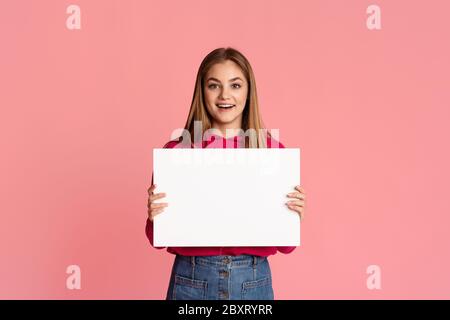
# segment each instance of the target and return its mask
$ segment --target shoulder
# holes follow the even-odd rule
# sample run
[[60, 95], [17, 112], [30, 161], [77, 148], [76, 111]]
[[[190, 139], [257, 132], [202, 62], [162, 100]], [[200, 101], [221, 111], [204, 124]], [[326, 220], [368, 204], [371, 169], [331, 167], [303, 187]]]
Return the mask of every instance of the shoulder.
[[183, 143], [183, 140], [181, 136], [177, 138], [169, 141], [162, 147], [165, 148], [169, 148], [167, 149], [174, 148], [186, 148], [190, 147], [189, 144]]
[[168, 149], [176, 147], [179, 143], [179, 141], [177, 140], [172, 140], [168, 142], [162, 147], [166, 149], [166, 148], [170, 148]]
[[284, 144], [274, 138], [270, 135], [268, 135], [267, 138], [267, 148], [285, 148]]

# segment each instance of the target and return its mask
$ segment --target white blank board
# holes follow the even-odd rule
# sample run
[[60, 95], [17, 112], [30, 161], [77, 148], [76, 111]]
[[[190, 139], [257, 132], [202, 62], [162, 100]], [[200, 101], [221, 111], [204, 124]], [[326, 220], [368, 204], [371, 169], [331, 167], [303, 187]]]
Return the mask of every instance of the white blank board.
[[300, 184], [300, 149], [291, 148], [275, 149], [244, 149], [183, 149], [155, 149], [153, 153], [155, 193], [166, 192], [166, 197], [156, 200], [155, 203], [167, 202], [169, 204], [162, 213], [154, 217], [154, 246], [198, 247], [219, 246], [300, 246], [300, 220], [298, 214], [286, 207], [285, 203], [293, 199], [287, 197], [287, 193], [295, 192], [294, 187]]

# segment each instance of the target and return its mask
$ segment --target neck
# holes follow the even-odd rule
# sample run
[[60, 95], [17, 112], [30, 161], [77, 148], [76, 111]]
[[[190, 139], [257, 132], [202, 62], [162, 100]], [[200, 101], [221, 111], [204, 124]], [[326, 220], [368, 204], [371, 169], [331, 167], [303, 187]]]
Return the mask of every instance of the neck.
[[225, 125], [214, 123], [213, 122], [212, 128], [217, 129], [219, 134], [223, 137], [227, 138], [232, 137], [238, 135], [240, 130], [242, 130], [241, 126], [231, 125]]

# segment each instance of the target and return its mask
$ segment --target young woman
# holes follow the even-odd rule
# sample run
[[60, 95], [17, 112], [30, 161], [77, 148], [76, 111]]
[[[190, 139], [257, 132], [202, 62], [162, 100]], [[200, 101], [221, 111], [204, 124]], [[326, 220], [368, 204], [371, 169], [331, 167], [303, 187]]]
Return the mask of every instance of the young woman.
[[[269, 148], [275, 145], [284, 148], [282, 144], [274, 141], [270, 133], [259, 134], [265, 130], [260, 116], [254, 75], [251, 66], [243, 54], [232, 48], [218, 48], [207, 55], [199, 67], [191, 106], [185, 129], [194, 138], [194, 122], [201, 123], [201, 133], [213, 132], [205, 141], [201, 141], [203, 148], [248, 147]], [[267, 257], [279, 251], [286, 254], [292, 252], [296, 247], [169, 247], [166, 251], [176, 255], [167, 292], [166, 299], [225, 299], [252, 300], [259, 299], [272, 300], [274, 297], [271, 272]], [[156, 185], [152, 184], [148, 191], [148, 217], [146, 227], [146, 234], [153, 247], [153, 218], [164, 211], [168, 203], [153, 203], [157, 200], [165, 197], [165, 192], [155, 193]], [[304, 189], [298, 186], [287, 195], [287, 206], [302, 218], [304, 213], [305, 201]], [[167, 142], [164, 148], [193, 147], [191, 140], [187, 143], [181, 138]], [[243, 135], [243, 132], [255, 132], [258, 134]]]

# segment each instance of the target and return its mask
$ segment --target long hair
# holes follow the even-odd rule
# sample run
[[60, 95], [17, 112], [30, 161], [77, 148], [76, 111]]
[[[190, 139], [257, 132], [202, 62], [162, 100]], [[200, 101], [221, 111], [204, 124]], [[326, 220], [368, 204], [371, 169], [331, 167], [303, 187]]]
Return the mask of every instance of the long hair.
[[236, 63], [241, 69], [248, 83], [248, 94], [246, 104], [243, 111], [242, 122], [242, 130], [246, 133], [250, 133], [250, 136], [245, 135], [245, 148], [265, 148], [267, 144], [267, 136], [270, 137], [270, 133], [266, 130], [262, 121], [259, 109], [255, 79], [253, 71], [249, 62], [244, 55], [234, 48], [228, 47], [226, 48], [218, 48], [209, 53], [203, 60], [199, 68], [196, 79], [192, 101], [187, 121], [186, 122], [185, 129], [189, 131], [191, 137], [194, 137], [194, 121], [201, 121], [202, 127], [202, 138], [205, 131], [211, 128], [211, 117], [205, 106], [204, 97], [204, 83], [206, 74], [214, 64], [230, 60]]

